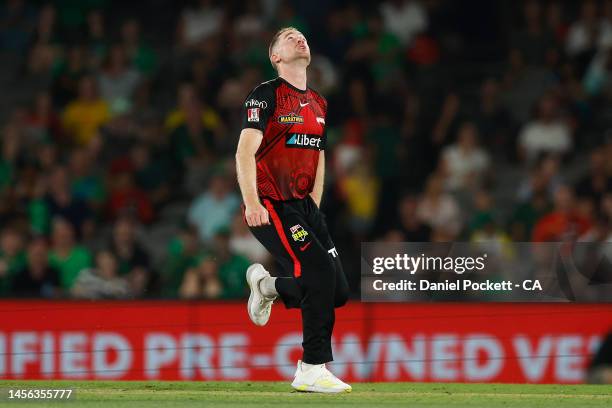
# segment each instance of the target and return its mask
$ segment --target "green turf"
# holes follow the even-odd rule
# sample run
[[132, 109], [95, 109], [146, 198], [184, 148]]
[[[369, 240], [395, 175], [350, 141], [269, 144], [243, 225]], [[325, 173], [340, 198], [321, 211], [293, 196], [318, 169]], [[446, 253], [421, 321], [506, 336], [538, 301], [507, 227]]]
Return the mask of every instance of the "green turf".
[[288, 383], [266, 382], [105, 382], [79, 381], [0, 381], [0, 388], [5, 389], [12, 387], [39, 388], [72, 388], [76, 390], [75, 401], [57, 403], [41, 402], [29, 402], [9, 403], [0, 400], [0, 406], [31, 407], [55, 406], [76, 407], [128, 407], [132, 408], [149, 407], [163, 408], [184, 407], [292, 407], [330, 407], [334, 406], [357, 407], [441, 407], [445, 408], [464, 407], [474, 408], [487, 407], [556, 407], [612, 407], [612, 386], [580, 385], [518, 385], [496, 384], [435, 384], [413, 383], [353, 383], [353, 393], [340, 395], [323, 395], [292, 392]]

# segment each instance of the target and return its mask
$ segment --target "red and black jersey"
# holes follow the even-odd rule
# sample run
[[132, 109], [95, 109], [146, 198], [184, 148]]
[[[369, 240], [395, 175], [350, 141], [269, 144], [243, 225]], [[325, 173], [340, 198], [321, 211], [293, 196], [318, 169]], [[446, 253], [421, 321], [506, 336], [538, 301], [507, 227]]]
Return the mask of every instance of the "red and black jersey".
[[312, 191], [316, 175], [320, 151], [324, 150], [326, 142], [325, 125], [327, 101], [313, 89], [299, 90], [280, 77], [261, 84], [254, 89], [245, 100], [243, 111], [243, 128], [260, 129], [263, 133], [263, 140], [256, 154], [257, 172], [257, 184], [259, 197], [280, 201], [305, 198]]

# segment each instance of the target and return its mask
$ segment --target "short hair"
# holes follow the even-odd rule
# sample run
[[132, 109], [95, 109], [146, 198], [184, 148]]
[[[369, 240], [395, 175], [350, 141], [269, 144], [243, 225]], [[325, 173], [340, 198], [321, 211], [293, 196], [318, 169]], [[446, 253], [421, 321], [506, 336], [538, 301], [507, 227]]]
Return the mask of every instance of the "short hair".
[[[292, 30], [299, 31], [297, 28], [290, 26], [286, 27], [284, 27], [278, 30], [273, 36], [269, 46], [269, 58], [271, 58], [272, 52], [273, 49], [282, 34], [288, 31]], [[275, 63], [271, 61], [271, 63], [275, 70], [277, 70], [277, 67]]]

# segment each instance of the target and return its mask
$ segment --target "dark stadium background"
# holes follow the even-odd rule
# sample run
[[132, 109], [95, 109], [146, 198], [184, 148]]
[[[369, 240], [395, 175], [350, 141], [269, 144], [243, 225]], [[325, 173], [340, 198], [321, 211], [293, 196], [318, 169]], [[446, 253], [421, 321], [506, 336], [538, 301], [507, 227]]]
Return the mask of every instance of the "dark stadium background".
[[[275, 267], [243, 223], [233, 161], [244, 99], [254, 86], [275, 76], [267, 56], [269, 40], [279, 27], [294, 26], [307, 35], [313, 55], [308, 82], [329, 100], [327, 174], [323, 208], [357, 300], [359, 296], [359, 257], [361, 241], [486, 241], [501, 248], [524, 241], [607, 242], [612, 238], [612, 109], [612, 1], [463, 1], [443, 0], [333, 1], [225, 1], [1, 0], [0, 5], [0, 298], [0, 379], [239, 380], [286, 380], [292, 375], [300, 349], [299, 316], [278, 306], [265, 330], [249, 325], [244, 308], [246, 266], [255, 261]], [[352, 303], [337, 312], [333, 370], [348, 381], [395, 381], [551, 383], [609, 382], [609, 341], [586, 370], [612, 319], [610, 304]]]
[[313, 55], [308, 82], [329, 99], [327, 179], [323, 207], [356, 294], [358, 289], [358, 254], [360, 241], [412, 241], [493, 240], [498, 242], [558, 240], [569, 235], [585, 240], [610, 239], [612, 152], [611, 78], [612, 1], [389, 1], [385, 3], [332, 1], [155, 1], [67, 0], [51, 2], [7, 0], [0, 3], [0, 229], [0, 293], [2, 297], [89, 298], [242, 298], [246, 292], [243, 270], [252, 261], [271, 262], [241, 223], [233, 157], [240, 128], [240, 110], [245, 96], [257, 83], [275, 77], [267, 56], [267, 43], [277, 28], [292, 25], [306, 33]]

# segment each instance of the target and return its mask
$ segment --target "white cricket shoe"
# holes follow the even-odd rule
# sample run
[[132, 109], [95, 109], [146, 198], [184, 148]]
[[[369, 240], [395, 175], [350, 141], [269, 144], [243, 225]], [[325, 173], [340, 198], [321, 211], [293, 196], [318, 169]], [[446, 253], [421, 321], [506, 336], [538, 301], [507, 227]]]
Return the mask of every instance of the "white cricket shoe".
[[250, 294], [247, 306], [249, 316], [251, 320], [255, 325], [262, 326], [266, 325], [270, 317], [272, 304], [276, 297], [270, 298], [263, 295], [259, 287], [260, 281], [266, 277], [270, 277], [270, 273], [260, 264], [257, 263], [250, 266], [247, 270], [246, 275], [246, 279], [250, 289]]
[[298, 360], [297, 368], [294, 380], [291, 385], [295, 390], [305, 392], [334, 393], [352, 392], [352, 387], [339, 379], [326, 368], [325, 364], [315, 365], [312, 366], [307, 369], [304, 369], [302, 361]]

